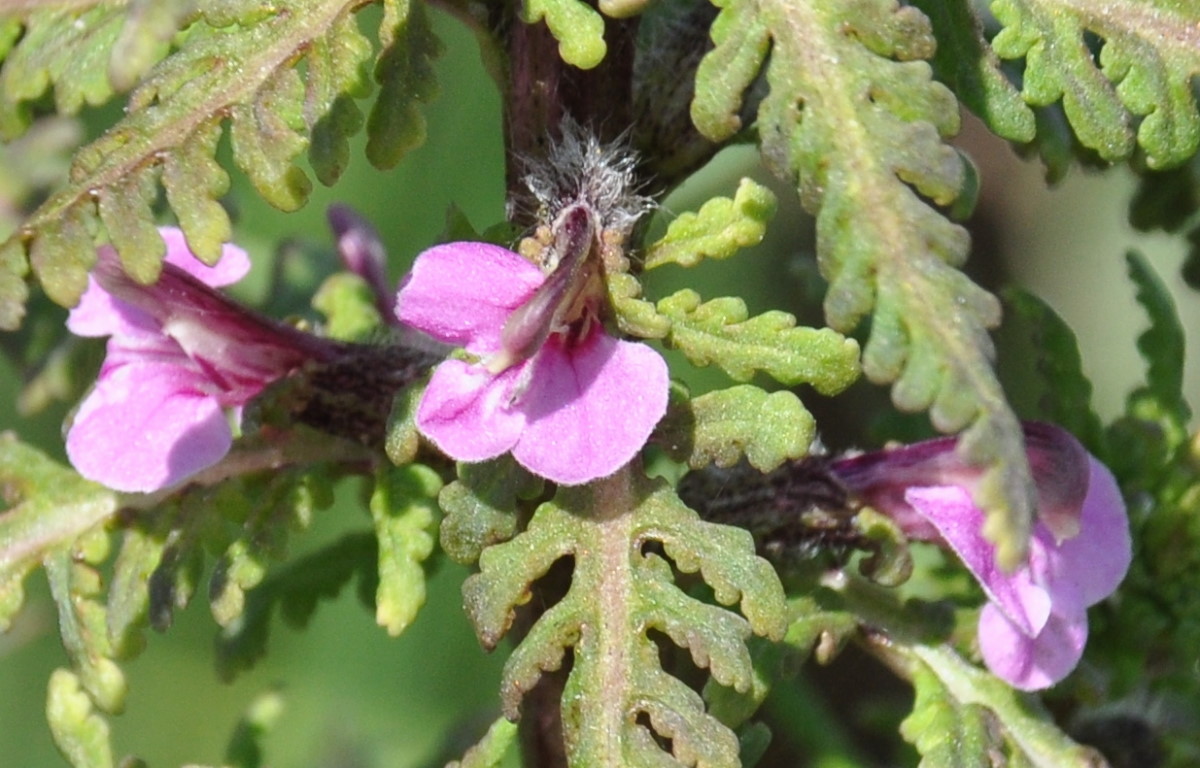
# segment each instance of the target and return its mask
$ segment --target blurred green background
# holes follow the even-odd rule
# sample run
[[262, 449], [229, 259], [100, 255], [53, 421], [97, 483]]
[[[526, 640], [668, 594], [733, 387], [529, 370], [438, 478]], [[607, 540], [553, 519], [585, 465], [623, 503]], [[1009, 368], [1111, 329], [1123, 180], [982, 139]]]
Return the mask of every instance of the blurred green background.
[[[286, 701], [282, 718], [265, 743], [269, 766], [343, 768], [431, 766], [461, 753], [499, 712], [496, 690], [503, 653], [488, 656], [479, 647], [460, 609], [461, 568], [443, 565], [432, 578], [429, 603], [413, 628], [396, 640], [387, 637], [351, 593], [321, 605], [306, 632], [275, 623], [266, 660], [228, 686], [217, 680], [211, 658], [215, 625], [199, 598], [164, 636], [152, 633], [145, 653], [126, 667], [130, 683], [127, 713], [111, 720], [119, 754], [136, 753], [157, 768], [191, 763], [218, 764], [239, 715], [259, 693], [278, 687]], [[969, 120], [960, 143], [973, 155], [984, 178], [980, 206], [973, 223], [977, 247], [971, 266], [989, 288], [1013, 280], [1033, 290], [1057, 309], [1077, 331], [1102, 414], [1112, 416], [1141, 373], [1133, 342], [1143, 325], [1124, 273], [1123, 252], [1134, 245], [1145, 250], [1162, 277], [1178, 292], [1186, 327], [1195, 327], [1199, 310], [1177, 276], [1184, 246], [1173, 239], [1135, 234], [1127, 223], [1126, 208], [1134, 179], [1123, 169], [1102, 175], [1074, 171], [1062, 186], [1048, 191], [1036, 163], [1022, 161]], [[354, 143], [349, 171], [334, 189], [318, 188], [307, 206], [295, 215], [278, 212], [259, 200], [235, 170], [235, 238], [255, 256], [255, 274], [239, 290], [247, 300], [274, 305], [289, 303], [267, 293], [276, 246], [289, 239], [302, 255], [331, 248], [323, 211], [331, 201], [347, 202], [376, 224], [392, 255], [392, 277], [399, 277], [415, 254], [438, 239], [449, 207], [456, 204], [478, 230], [502, 220], [504, 184], [499, 100], [470, 33], [440, 14], [434, 24], [447, 49], [437, 68], [442, 94], [426, 111], [429, 140], [391, 172], [379, 173], [364, 160], [361, 137]], [[766, 243], [730, 262], [704, 264], [692, 274], [668, 268], [649, 277], [647, 292], [655, 297], [687, 283], [709, 298], [735, 284], [755, 312], [771, 307], [790, 309], [810, 323], [819, 321], [820, 281], [813, 266], [811, 220], [800, 212], [793, 192], [771, 181], [782, 201]], [[49, 671], [66, 660], [57, 640], [54, 612], [39, 574], [32, 575], [27, 606], [10, 633], [0, 637], [0, 765], [26, 768], [61, 766], [42, 714]], [[693, 209], [712, 194], [732, 195], [742, 174], [767, 182], [750, 148], [737, 148], [722, 154], [701, 174], [666, 201], [661, 217]], [[59, 429], [67, 404], [25, 421], [15, 414], [16, 371], [0, 360], [0, 428], [18, 428], [23, 438], [61, 457]], [[370, 524], [348, 486], [333, 509], [319, 515], [312, 529], [291, 539], [295, 556]], [[819, 423], [828, 434], [860, 434], [836, 419], [855, 419], [836, 403], [824, 403]], [[286, 267], [300, 286], [321, 272], [314, 264], [291, 260]], [[688, 378], [697, 389], [720, 385], [721, 377], [704, 371]], [[881, 393], [862, 383], [858, 396], [878, 400]], [[1194, 392], [1198, 373], [1192, 364], [1187, 373]], [[92, 115], [97, 126], [114, 113]]]

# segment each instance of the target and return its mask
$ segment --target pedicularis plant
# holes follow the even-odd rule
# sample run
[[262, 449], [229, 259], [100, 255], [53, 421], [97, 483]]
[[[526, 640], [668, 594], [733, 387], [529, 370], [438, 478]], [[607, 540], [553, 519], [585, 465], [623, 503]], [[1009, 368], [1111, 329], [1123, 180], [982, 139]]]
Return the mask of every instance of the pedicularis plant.
[[[847, 765], [856, 753], [797, 749], [813, 726], [761, 704], [822, 664], [881, 664], [913, 691], [889, 765], [1195, 765], [1200, 758], [1200, 445], [1182, 389], [1184, 338], [1171, 298], [1146, 260], [1130, 253], [1128, 270], [1151, 327], [1138, 338], [1146, 376], [1112, 424], [1096, 416], [1072, 330], [1032, 294], [1013, 287], [1002, 302], [963, 273], [978, 175], [952, 140], [966, 108], [996, 135], [1042, 158], [1053, 180], [1075, 163], [1130, 166], [1141, 180], [1131, 211], [1135, 225], [1186, 234], [1194, 249], [1184, 275], [1200, 275], [1199, 4], [1192, 0], [713, 0], [275, 0], [8, 1], [0, 4], [0, 133], [8, 141], [0, 213], [0, 327], [26, 414], [56, 397], [78, 403], [49, 454], [7, 430], [0, 438], [0, 630], [17, 622], [31, 578], [47, 580], [65, 655], [48, 682], [47, 718], [56, 746], [71, 766], [141, 765], [116, 755], [110, 736], [127, 693], [123, 665], [202, 590], [218, 626], [217, 663], [230, 674], [260, 657], [273, 605], [295, 622], [354, 578], [388, 635], [421, 621], [427, 571], [445, 558], [470, 566], [462, 604], [484, 649], [506, 655], [494, 720], [460, 765], [629, 766]], [[315, 179], [333, 186], [351, 159], [350, 139], [365, 127], [367, 159], [384, 171], [428, 141], [422, 109], [436, 94], [431, 14], [443, 11], [473, 30], [503, 104], [508, 209], [478, 235], [464, 222], [421, 254], [392, 254], [411, 269], [395, 289], [380, 237], [347, 205], [328, 211], [343, 271], [328, 277], [305, 321], [257, 312], [222, 292], [251, 269], [228, 194], [236, 172], [277, 209], [303, 211]], [[757, 144], [765, 168], [794, 189], [814, 224], [826, 327], [805, 328], [783, 310], [750, 314], [735, 282], [720, 296], [643, 288], [644, 274], [684, 270], [759, 243], [777, 206], [773, 193], [750, 179], [691, 212], [660, 212], [661, 199], [727, 145]], [[897, 445], [883, 404], [854, 418], [877, 423], [872, 451], [831, 455], [853, 433], [837, 397], [860, 378], [889, 391], [896, 411], [924, 414], [941, 437]], [[1010, 317], [1029, 330], [1040, 406], [1019, 416], [1005, 395], [989, 332]], [[365, 485], [363, 531], [290, 561], [286, 542], [327, 509], [342, 481]], [[234, 739], [227, 764], [256, 767], [267, 716], [254, 709]], [[688, 366], [717, 368], [728, 384], [695, 396], [679, 381]], [[76, 148], [65, 118], [118, 99], [125, 109], [88, 112], [97, 137]], [[873, 705], [871, 685], [832, 693], [862, 710]]]

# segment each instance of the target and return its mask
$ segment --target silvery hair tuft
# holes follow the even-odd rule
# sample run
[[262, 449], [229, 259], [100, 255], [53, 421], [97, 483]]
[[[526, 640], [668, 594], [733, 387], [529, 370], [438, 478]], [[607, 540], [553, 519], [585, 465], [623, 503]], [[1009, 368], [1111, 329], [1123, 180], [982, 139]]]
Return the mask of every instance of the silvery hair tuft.
[[637, 156], [623, 138], [608, 144], [602, 143], [591, 131], [568, 118], [562, 122], [562, 138], [553, 144], [545, 163], [527, 163], [529, 170], [523, 180], [541, 207], [540, 218], [549, 222], [568, 206], [582, 203], [591, 208], [602, 229], [627, 235], [640, 217], [653, 208], [652, 198], [639, 194], [636, 176]]

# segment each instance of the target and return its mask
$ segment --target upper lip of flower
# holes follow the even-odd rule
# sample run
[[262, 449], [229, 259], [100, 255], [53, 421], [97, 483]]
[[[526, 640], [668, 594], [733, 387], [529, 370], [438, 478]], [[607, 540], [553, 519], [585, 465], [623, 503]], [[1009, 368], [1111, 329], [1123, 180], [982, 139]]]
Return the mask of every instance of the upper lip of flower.
[[502, 328], [499, 349], [483, 361], [489, 373], [497, 374], [534, 356], [553, 332], [566, 332], [572, 325], [582, 325], [578, 338], [586, 337], [590, 320], [586, 315], [592, 304], [585, 296], [590, 284], [596, 228], [589, 210], [583, 205], [571, 205], [561, 212], [552, 229], [557, 233], [554, 242], [547, 250], [547, 267], [550, 271], [544, 282], [509, 315]]
[[[830, 470], [860, 501], [890, 514], [899, 521], [909, 538], [934, 539], [930, 528], [919, 519], [911, 519], [912, 509], [903, 496], [908, 487], [959, 486], [973, 494], [982, 473], [981, 469], [962, 460], [956, 452], [957, 437], [944, 437], [840, 459], [830, 462]], [[1038, 497], [1038, 517], [1060, 541], [1077, 535], [1079, 513], [1088, 489], [1089, 455], [1071, 434], [1052, 424], [1028, 421], [1022, 423], [1027, 453], [1033, 473]]]

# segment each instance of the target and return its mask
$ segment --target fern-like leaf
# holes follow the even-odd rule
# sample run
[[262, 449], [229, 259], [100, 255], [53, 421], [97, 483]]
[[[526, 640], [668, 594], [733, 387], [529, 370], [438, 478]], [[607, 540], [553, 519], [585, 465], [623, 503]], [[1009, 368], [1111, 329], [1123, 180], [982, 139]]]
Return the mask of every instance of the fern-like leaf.
[[717, 197], [706, 202], [697, 213], [685, 212], [670, 223], [664, 236], [646, 250], [644, 268], [648, 270], [670, 262], [689, 268], [706, 258], [727, 259], [741, 249], [758, 244], [765, 235], [767, 224], [773, 216], [776, 208], [776, 199], [769, 189], [749, 179], [742, 179], [734, 198]]
[[18, 27], [20, 39], [6, 55], [0, 75], [0, 134], [9, 139], [21, 134], [29, 127], [32, 114], [28, 104], [53, 86], [56, 111], [60, 114], [75, 114], [86, 105], [98, 105], [107, 101], [114, 93], [107, 74], [108, 62], [124, 22], [126, 10], [118, 5], [100, 5], [81, 12], [65, 9], [43, 9], [32, 12]]
[[270, 473], [225, 484], [212, 497], [210, 503], [227, 517], [244, 520], [215, 566], [210, 585], [210, 598], [213, 615], [221, 626], [228, 626], [241, 615], [245, 604], [245, 593], [259, 584], [265, 578], [270, 561], [283, 559], [286, 555], [287, 534], [291, 528], [303, 530], [309, 525], [314, 509], [326, 507], [332, 500], [332, 492], [319, 469], [310, 467], [303, 470]]
[[[1004, 27], [992, 42], [1002, 59], [1025, 58], [1023, 96], [1030, 105], [1045, 105], [1061, 100], [1067, 116], [1081, 142], [1111, 162], [1128, 157], [1134, 147], [1133, 117], [1141, 118], [1135, 135], [1151, 168], [1167, 168], [1182, 163], [1200, 147], [1200, 119], [1191, 80], [1200, 73], [1200, 5], [1174, 0], [1149, 0], [1106, 7], [1072, 0], [994, 0], [991, 9]], [[1102, 41], [1098, 69], [1084, 33], [1096, 34]]]
[[871, 333], [864, 353], [863, 370], [873, 382], [893, 383], [892, 400], [905, 411], [930, 410], [933, 424], [942, 431], [966, 430], [959, 447], [967, 461], [987, 467], [977, 501], [990, 512], [984, 533], [997, 544], [1001, 563], [1015, 566], [1025, 552], [1035, 500], [1019, 425], [992, 370], [993, 345], [986, 331], [1000, 320], [999, 302], [955, 269], [966, 258], [968, 235], [930, 206], [952, 204], [968, 180], [958, 153], [942, 139], [958, 130], [958, 108], [950, 91], [932, 80], [927, 59], [936, 47], [927, 20], [917, 9], [886, 0], [797, 3], [780, 0], [728, 0], [712, 29], [715, 46], [700, 65], [692, 114], [700, 130], [717, 141], [738, 131], [740, 101], [771, 53], [766, 78], [770, 91], [759, 108], [757, 127], [765, 160], [779, 174], [798, 181], [802, 202], [817, 215], [818, 259], [830, 286], [824, 307], [831, 327], [848, 333], [873, 309]]
[[432, 554], [437, 513], [436, 499], [443, 483], [434, 471], [422, 465], [409, 464], [402, 467], [382, 470], [376, 477], [376, 486], [369, 505], [375, 527], [379, 548], [379, 586], [376, 596], [376, 620], [391, 636], [398, 636], [412, 621], [426, 600], [424, 561]]
[[441, 526], [440, 541], [442, 548], [451, 559], [463, 564], [474, 564], [486, 547], [511, 539], [516, 534], [518, 502], [540, 496], [544, 482], [519, 465], [508, 454], [491, 461], [459, 465], [458, 480], [446, 486], [438, 496], [438, 503], [445, 513]]
[[1006, 303], [1016, 316], [1030, 329], [1036, 351], [1036, 367], [1048, 391], [1041, 403], [1044, 418], [1065, 428], [1081, 440], [1093, 455], [1107, 456], [1103, 426], [1092, 406], [1092, 385], [1084, 373], [1077, 339], [1072, 329], [1050, 306], [1034, 295], [1017, 289], [1011, 289], [1005, 295]]
[[385, 0], [383, 22], [380, 35], [383, 48], [376, 65], [375, 76], [380, 86], [380, 93], [369, 119], [367, 156], [376, 167], [383, 169], [394, 167], [407, 151], [420, 145], [425, 140], [425, 122], [416, 105], [432, 100], [438, 91], [431, 63], [441, 52], [440, 42], [433, 36], [422, 3], [417, 0]]
[[1094, 749], [1076, 744], [1058, 729], [1035, 698], [1014, 690], [1004, 682], [967, 663], [953, 651], [944, 647], [914, 646], [900, 651], [907, 659], [916, 695], [913, 711], [901, 725], [901, 732], [922, 754], [922, 768], [951, 768], [995, 765], [994, 755], [1003, 755], [1013, 764], [1042, 768], [1092, 768], [1104, 764], [1103, 759]]
[[58, 611], [60, 635], [82, 687], [97, 707], [108, 713], [119, 713], [123, 708], [127, 686], [123, 673], [114, 660], [115, 653], [107, 631], [104, 606], [94, 599], [100, 594], [102, 582], [97, 567], [108, 555], [108, 537], [102, 530], [83, 535], [74, 546], [60, 548], [44, 557], [43, 564]]
[[107, 721], [95, 711], [93, 701], [83, 689], [78, 675], [66, 669], [59, 668], [52, 673], [49, 682], [46, 712], [52, 736], [59, 751], [74, 768], [112, 768], [114, 762], [110, 740], [110, 731]]
[[983, 120], [998, 136], [1022, 143], [1031, 141], [1035, 135], [1035, 117], [1032, 109], [1024, 103], [1018, 90], [1001, 71], [999, 59], [984, 37], [981, 24], [969, 0], [917, 0], [911, 3], [929, 17], [938, 45], [931, 62], [940, 80], [952, 88], [962, 103]]
[[[76, 155], [69, 183], [34, 212], [19, 233], [0, 247], [0, 318], [9, 329], [19, 322], [23, 301], [24, 252], [50, 297], [66, 307], [75, 304], [85, 284], [99, 219], [130, 273], [144, 282], [156, 278], [163, 247], [154, 237], [150, 206], [160, 177], [192, 250], [207, 263], [215, 260], [230, 232], [229, 218], [215, 199], [228, 189], [228, 177], [212, 158], [225, 120], [229, 121], [234, 161], [268, 202], [289, 211], [305, 203], [312, 183], [293, 161], [307, 148], [319, 179], [332, 184], [346, 164], [346, 138], [363, 123], [353, 101], [370, 87], [365, 73], [373, 47], [359, 31], [353, 13], [364, 5], [360, 0], [287, 0], [264, 9], [226, 8], [220, 3], [205, 4], [203, 17], [191, 24], [180, 48], [158, 64], [131, 94], [126, 117]], [[423, 136], [423, 127], [413, 132], [414, 100], [427, 100], [432, 87], [427, 61], [437, 50], [419, 7], [390, 2], [385, 17], [380, 77], [384, 92], [371, 117], [372, 157], [391, 163]], [[388, 64], [403, 53], [408, 64]]]
[[[755, 677], [745, 640], [751, 632], [776, 638], [782, 637], [784, 613], [783, 591], [770, 565], [753, 555], [753, 544], [746, 531], [703, 522], [679, 502], [665, 482], [634, 479], [627, 470], [590, 488], [561, 489], [555, 501], [539, 506], [526, 531], [510, 541], [486, 549], [479, 560], [480, 571], [464, 584], [465, 605], [485, 646], [493, 647], [507, 630], [530, 585], [562, 557], [574, 557], [574, 573], [568, 594], [541, 615], [507, 662], [501, 687], [505, 715], [515, 720], [522, 695], [535, 684], [543, 671], [558, 668], [568, 647], [574, 649], [574, 662], [563, 699], [564, 735], [571, 765], [662, 765], [671, 763], [653, 736], [669, 740], [672, 757], [688, 765], [736, 766], [739, 746], [734, 734], [704, 710], [703, 701], [693, 690], [661, 669], [658, 648], [648, 631], [658, 632], [690, 651], [693, 661], [724, 686], [748, 691]], [[721, 605], [740, 603], [743, 617], [678, 591], [671, 563], [678, 572], [699, 573]], [[649, 542], [660, 543], [664, 556], [645, 551]]]
[[140, 77], [167, 54], [171, 38], [195, 11], [196, 0], [133, 0], [129, 3], [94, 3], [94, 7], [82, 11], [65, 8], [34, 9], [21, 18], [18, 10], [6, 11], [21, 36], [12, 49], [3, 54], [5, 65], [0, 77], [0, 134], [9, 139], [27, 130], [31, 111], [28, 104], [52, 87], [58, 114], [75, 114], [84, 106], [105, 104], [115, 93], [131, 89]]
[[5, 508], [0, 516], [0, 632], [4, 631], [23, 602], [23, 582], [28, 573], [53, 553], [69, 547], [86, 532], [102, 524], [113, 516], [118, 508], [118, 497], [113, 491], [83, 479], [37, 450], [18, 441], [13, 433], [0, 433], [0, 485], [4, 490]]
[[681, 391], [672, 393], [672, 406], [666, 418], [656, 429], [656, 440], [673, 459], [697, 469], [713, 464], [722, 467], [732, 466], [744, 456], [758, 470], [768, 472], [787, 460], [804, 457], [816, 434], [815, 421], [796, 395], [787, 391], [770, 393], [751, 385], [740, 385], [691, 398]]
[[858, 378], [858, 343], [830, 329], [796, 328], [794, 315], [779, 311], [769, 311], [751, 318], [743, 300], [736, 297], [725, 297], [702, 303], [699, 295], [690, 289], [684, 289], [658, 302], [657, 310], [672, 320], [667, 342], [684, 353], [692, 363], [701, 366], [716, 365], [736, 380], [746, 381], [759, 370], [788, 386], [807, 383], [823, 394], [836, 394]]
[[1137, 287], [1137, 298], [1150, 320], [1150, 327], [1138, 337], [1137, 346], [1147, 366], [1145, 387], [1131, 395], [1131, 410], [1140, 399], [1152, 399], [1175, 426], [1177, 443], [1186, 438], [1186, 426], [1192, 413], [1184, 396], [1184, 364], [1186, 349], [1184, 330], [1170, 292], [1141, 255], [1131, 251], [1127, 256], [1129, 275]]
[[277, 607], [287, 622], [295, 627], [303, 627], [314, 613], [318, 599], [336, 597], [343, 587], [357, 576], [358, 582], [358, 595], [364, 603], [371, 604], [378, 586], [377, 570], [378, 550], [374, 534], [351, 534], [323, 549], [299, 559], [271, 574], [255, 589], [248, 593], [244, 611], [236, 620], [222, 630], [217, 640], [217, 670], [224, 679], [231, 679], [236, 673], [248, 669], [265, 654], [272, 613]]

